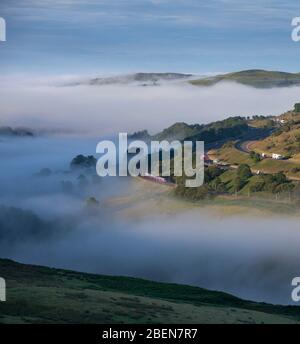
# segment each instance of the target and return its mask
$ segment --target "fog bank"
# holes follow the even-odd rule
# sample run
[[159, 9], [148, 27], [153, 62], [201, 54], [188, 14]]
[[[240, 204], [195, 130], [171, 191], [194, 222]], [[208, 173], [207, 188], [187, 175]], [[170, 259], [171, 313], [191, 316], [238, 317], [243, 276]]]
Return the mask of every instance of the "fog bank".
[[279, 114], [292, 108], [295, 102], [299, 101], [300, 87], [265, 89], [267, 90], [257, 89], [233, 83], [221, 83], [211, 87], [197, 87], [183, 83], [173, 84], [164, 84], [157, 86], [112, 85], [106, 86], [65, 86], [67, 78], [60, 77], [56, 80], [46, 81], [40, 78], [18, 77], [5, 77], [0, 80], [0, 125], [6, 125], [27, 126], [37, 128], [56, 128], [103, 135], [124, 131], [130, 132], [142, 129], [149, 129], [152, 134], [178, 121], [190, 123], [205, 123], [236, 115], [274, 115]]
[[[85, 174], [85, 184], [78, 178], [82, 171], [70, 172], [69, 163], [76, 154], [94, 154], [97, 139], [70, 138], [39, 138], [5, 139], [0, 142], [1, 167], [0, 172], [0, 256], [23, 262], [104, 274], [136, 276], [161, 281], [191, 284], [212, 289], [226, 291], [247, 299], [278, 303], [290, 303], [291, 279], [299, 274], [300, 244], [299, 218], [266, 214], [264, 218], [241, 215], [223, 217], [200, 206], [195, 211], [184, 211], [179, 207], [171, 214], [158, 214], [149, 209], [149, 214], [135, 218], [124, 217], [121, 210], [126, 210], [126, 203], [108, 205], [106, 201], [112, 197], [131, 195], [135, 179], [103, 178], [96, 185], [89, 174]], [[88, 208], [85, 200], [92, 195], [99, 201], [99, 206]], [[53, 172], [48, 176], [36, 175], [40, 170], [47, 167]], [[62, 182], [72, 182], [72, 189], [62, 187]], [[17, 210], [9, 208], [17, 206]]]

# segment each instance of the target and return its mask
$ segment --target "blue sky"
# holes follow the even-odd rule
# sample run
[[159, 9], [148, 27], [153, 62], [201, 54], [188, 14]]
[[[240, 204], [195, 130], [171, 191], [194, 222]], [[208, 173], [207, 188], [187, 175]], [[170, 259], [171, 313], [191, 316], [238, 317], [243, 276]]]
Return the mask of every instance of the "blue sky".
[[169, 71], [202, 73], [230, 71], [255, 68], [275, 69], [300, 72], [300, 43], [296, 43], [291, 40], [291, 19], [300, 15], [300, 7], [299, 0], [239, 0], [108, 0], [0, 0], [0, 15], [7, 20], [7, 42], [0, 42], [0, 73], [70, 74], [97, 73], [112, 73], [142, 71]]

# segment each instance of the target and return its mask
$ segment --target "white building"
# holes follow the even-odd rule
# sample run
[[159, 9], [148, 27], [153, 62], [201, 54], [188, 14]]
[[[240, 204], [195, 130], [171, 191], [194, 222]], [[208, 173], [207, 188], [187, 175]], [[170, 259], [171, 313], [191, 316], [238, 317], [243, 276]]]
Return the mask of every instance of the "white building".
[[287, 123], [287, 120], [278, 118], [277, 117], [276, 122], [277, 122], [281, 124], [283, 124]]
[[272, 155], [272, 159], [278, 160], [282, 160], [283, 158], [283, 156], [279, 154], [273, 153]]

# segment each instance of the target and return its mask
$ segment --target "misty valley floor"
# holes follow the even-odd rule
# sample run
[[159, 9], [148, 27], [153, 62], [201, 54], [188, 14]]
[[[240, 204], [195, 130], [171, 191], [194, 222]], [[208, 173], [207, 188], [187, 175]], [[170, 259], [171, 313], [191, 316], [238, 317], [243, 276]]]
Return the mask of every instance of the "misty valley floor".
[[295, 323], [300, 323], [300, 307], [293, 307], [275, 306], [246, 301], [224, 293], [183, 285], [158, 283], [140, 279], [87, 274], [70, 271], [54, 269], [44, 267], [20, 264], [9, 260], [0, 259], [0, 274], [7, 280], [7, 301], [0, 303], [0, 323], [112, 323], [178, 323], [220, 323], [265, 324], [278, 323], [282, 324]]
[[[28, 264], [34, 264], [103, 275], [129, 276], [161, 282], [187, 284], [213, 290], [221, 290], [241, 298], [277, 304], [291, 304], [291, 280], [298, 272], [300, 234], [298, 229], [299, 215], [287, 211], [280, 211], [280, 205], [274, 209], [266, 203], [217, 200], [213, 202], [193, 203], [174, 197], [171, 188], [135, 178], [124, 179], [114, 178], [104, 179], [94, 185], [87, 174], [89, 184], [84, 186], [78, 182], [78, 175], [83, 172], [69, 172], [70, 160], [79, 153], [93, 154], [97, 140], [71, 137], [37, 137], [33, 139], [9, 139], [1, 141], [0, 150], [4, 164], [0, 171], [0, 221], [5, 226], [0, 226], [0, 246], [1, 258], [7, 258]], [[62, 181], [73, 183], [73, 192], [66, 192], [61, 186]], [[86, 202], [92, 195], [100, 203], [91, 209]], [[48, 176], [35, 176], [43, 168], [51, 168], [52, 174]]]

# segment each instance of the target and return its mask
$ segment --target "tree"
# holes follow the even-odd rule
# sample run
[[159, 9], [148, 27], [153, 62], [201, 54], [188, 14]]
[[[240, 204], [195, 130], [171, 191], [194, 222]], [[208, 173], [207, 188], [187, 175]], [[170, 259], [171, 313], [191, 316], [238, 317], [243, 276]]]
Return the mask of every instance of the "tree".
[[287, 182], [287, 178], [285, 174], [283, 172], [279, 172], [273, 175], [273, 180], [276, 184], [280, 185], [278, 184], [283, 184]]
[[72, 169], [79, 168], [93, 168], [96, 166], [97, 160], [94, 156], [90, 155], [91, 156], [85, 156], [81, 154], [72, 159], [70, 166]]
[[261, 158], [259, 154], [253, 151], [250, 152], [250, 157], [254, 162], [258, 162], [261, 161]]
[[226, 185], [223, 183], [219, 177], [216, 177], [210, 184], [210, 185], [215, 191], [223, 193], [227, 191]]
[[251, 169], [250, 169], [249, 165], [245, 164], [240, 164], [237, 170], [237, 176], [243, 181], [247, 181], [252, 175]]
[[209, 182], [216, 178], [220, 176], [224, 171], [216, 166], [209, 166], [209, 167], [205, 169], [205, 182]]
[[295, 112], [300, 112], [300, 103], [296, 103], [294, 107]]

